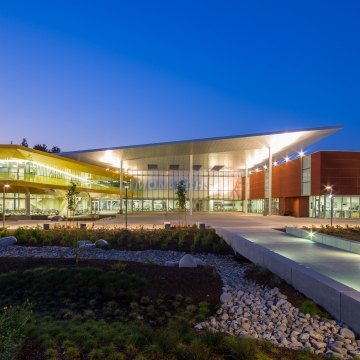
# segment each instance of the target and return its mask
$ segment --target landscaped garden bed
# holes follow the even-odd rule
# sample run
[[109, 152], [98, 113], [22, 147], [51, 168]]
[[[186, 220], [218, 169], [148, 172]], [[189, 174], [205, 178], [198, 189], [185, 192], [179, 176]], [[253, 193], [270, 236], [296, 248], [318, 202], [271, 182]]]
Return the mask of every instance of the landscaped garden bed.
[[[359, 353], [351, 332], [334, 321], [322, 320], [321, 309], [273, 275], [248, 263], [236, 260], [230, 247], [210, 229], [202, 230], [192, 228], [126, 231], [119, 229], [80, 229], [58, 228], [50, 230], [22, 228], [2, 235], [15, 235], [20, 246], [1, 246], [0, 277], [0, 333], [0, 354], [15, 350], [18, 343], [19, 359], [81, 360], [110, 359], [197, 359], [201, 360], [240, 359], [321, 359], [324, 353], [333, 354], [338, 351], [345, 355]], [[178, 264], [185, 251], [196, 253], [201, 265], [195, 268], [180, 268], [171, 264]], [[93, 246], [77, 251], [79, 240], [91, 240], [92, 244], [100, 238], [108, 240], [110, 251], [102, 250]], [[351, 348], [346, 349], [348, 338], [343, 336], [350, 336]], [[333, 345], [344, 339], [336, 350]], [[313, 355], [310, 350], [319, 352]]]
[[[275, 347], [268, 342], [247, 338], [237, 338], [207, 331], [195, 331], [193, 327], [195, 323], [204, 320], [219, 307], [222, 283], [217, 273], [211, 268], [183, 269], [128, 262], [114, 262], [95, 260], [80, 261], [76, 266], [72, 260], [62, 259], [39, 259], [3, 258], [0, 267], [0, 303], [2, 307], [0, 325], [0, 330], [10, 330], [1, 333], [10, 336], [10, 341], [0, 340], [0, 351], [4, 354], [11, 354], [11, 349], [16, 349], [13, 345], [20, 344], [17, 358], [21, 360], [54, 359], [68, 360], [77, 359], [91, 360], [100, 359], [197, 359], [202, 360], [219, 359], [319, 359], [317, 355]], [[11, 326], [17, 329], [16, 338], [12, 337]]]
[[219, 237], [213, 229], [209, 229], [201, 230], [194, 227], [190, 227], [170, 229], [138, 229], [134, 230], [116, 229], [83, 229], [63, 227], [48, 230], [44, 230], [40, 228], [20, 228], [13, 230], [3, 230], [1, 236], [14, 235], [17, 239], [17, 244], [24, 246], [67, 246], [72, 247], [80, 240], [89, 240], [94, 242], [99, 239], [104, 239], [109, 243], [109, 247], [113, 249], [124, 250], [135, 250], [135, 251], [148, 249], [161, 250], [171, 250], [189, 252], [209, 252], [219, 254], [232, 254], [233, 250], [228, 246], [224, 240]]
[[332, 226], [328, 225], [322, 225], [319, 227], [304, 227], [305, 230], [311, 231], [314, 233], [318, 232], [323, 234], [330, 235], [347, 239], [360, 242], [360, 226], [353, 226], [347, 225], [343, 226], [339, 225]]

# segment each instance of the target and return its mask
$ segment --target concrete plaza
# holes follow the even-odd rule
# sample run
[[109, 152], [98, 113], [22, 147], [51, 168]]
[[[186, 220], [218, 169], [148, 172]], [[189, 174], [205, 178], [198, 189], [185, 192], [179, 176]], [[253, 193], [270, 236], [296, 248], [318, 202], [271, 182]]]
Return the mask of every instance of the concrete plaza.
[[[186, 220], [188, 225], [196, 224], [198, 222], [204, 223], [214, 228], [219, 227], [265, 228], [269, 229], [274, 228], [281, 228], [287, 226], [317, 226], [330, 224], [330, 219], [306, 218], [299, 218], [273, 215], [271, 216], [265, 216], [257, 214], [231, 213], [220, 212], [216, 213], [201, 212], [191, 215], [187, 214]], [[177, 212], [167, 213], [140, 213], [130, 212], [128, 215], [128, 227], [135, 228], [140, 226], [149, 227], [162, 227], [165, 221], [174, 224], [179, 223], [179, 216]], [[102, 219], [94, 221], [87, 221], [80, 218], [76, 219], [76, 222], [89, 224], [98, 227], [125, 227], [125, 214], [122, 214]], [[48, 220], [26, 220], [10, 221], [6, 220], [6, 227], [13, 229], [22, 226], [41, 226], [45, 223], [53, 223]], [[334, 219], [333, 225], [343, 225], [347, 224], [360, 226], [360, 220], [344, 219]]]

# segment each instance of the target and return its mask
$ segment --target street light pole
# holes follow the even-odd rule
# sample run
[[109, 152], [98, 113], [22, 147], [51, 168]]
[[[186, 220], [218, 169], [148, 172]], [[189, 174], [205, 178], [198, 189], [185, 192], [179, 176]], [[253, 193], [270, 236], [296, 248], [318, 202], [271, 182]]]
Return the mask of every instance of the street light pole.
[[128, 190], [129, 182], [126, 181], [124, 184], [125, 188], [125, 202], [126, 200], [125, 205], [125, 228], [127, 231], [128, 223], [127, 219], [128, 211]]
[[3, 200], [2, 205], [3, 221], [3, 229], [5, 229], [5, 194], [6, 188], [8, 188], [11, 186], [8, 184], [4, 184], [3, 187]]

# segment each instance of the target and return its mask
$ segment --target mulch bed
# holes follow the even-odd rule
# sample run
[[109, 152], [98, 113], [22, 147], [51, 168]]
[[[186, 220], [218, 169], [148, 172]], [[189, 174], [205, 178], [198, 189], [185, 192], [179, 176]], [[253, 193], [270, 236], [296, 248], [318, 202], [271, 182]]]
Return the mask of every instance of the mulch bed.
[[[186, 268], [168, 267], [145, 263], [120, 261], [122, 264], [126, 264], [124, 271], [131, 274], [135, 274], [149, 280], [151, 285], [148, 291], [148, 296], [155, 298], [159, 295], [166, 294], [170, 296], [174, 296], [180, 294], [186, 297], [191, 297], [194, 302], [207, 301], [211, 307], [217, 306], [222, 290], [222, 283], [221, 279], [215, 270], [207, 267], [195, 268]], [[21, 272], [27, 269], [41, 267], [53, 267], [58, 268], [82, 266], [91, 266], [109, 269], [114, 264], [119, 263], [119, 261], [102, 260], [98, 259], [88, 260], [81, 260], [76, 265], [74, 259], [44, 258], [33, 258], [19, 257], [13, 258], [3, 257], [0, 262], [0, 272], [17, 271]]]

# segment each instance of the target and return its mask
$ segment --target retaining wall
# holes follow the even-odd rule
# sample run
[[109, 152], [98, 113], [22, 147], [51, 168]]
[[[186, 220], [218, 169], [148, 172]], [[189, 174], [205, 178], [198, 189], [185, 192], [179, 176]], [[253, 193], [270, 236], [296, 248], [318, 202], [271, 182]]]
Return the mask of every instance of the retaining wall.
[[333, 316], [338, 320], [344, 322], [350, 326], [356, 333], [360, 334], [360, 292], [298, 263], [255, 243], [228, 229], [223, 228], [219, 228], [215, 230], [235, 251], [257, 265], [265, 267], [293, 286], [296, 289], [323, 307]]
[[300, 228], [290, 227], [286, 227], [286, 232], [287, 234], [301, 238], [308, 239], [321, 244], [333, 247], [350, 252], [357, 253], [355, 254], [360, 254], [360, 242], [346, 239], [324, 234], [319, 233], [314, 231], [313, 233], [308, 230]]

